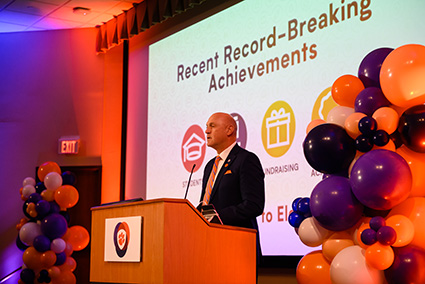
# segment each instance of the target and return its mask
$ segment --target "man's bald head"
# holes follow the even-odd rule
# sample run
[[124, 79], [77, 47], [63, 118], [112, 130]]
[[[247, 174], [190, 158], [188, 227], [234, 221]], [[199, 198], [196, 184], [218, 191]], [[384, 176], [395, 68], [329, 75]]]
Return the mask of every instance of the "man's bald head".
[[220, 153], [236, 141], [237, 124], [231, 115], [221, 112], [217, 112], [210, 116], [207, 122], [205, 131], [207, 140], [207, 145], [215, 149], [219, 153]]

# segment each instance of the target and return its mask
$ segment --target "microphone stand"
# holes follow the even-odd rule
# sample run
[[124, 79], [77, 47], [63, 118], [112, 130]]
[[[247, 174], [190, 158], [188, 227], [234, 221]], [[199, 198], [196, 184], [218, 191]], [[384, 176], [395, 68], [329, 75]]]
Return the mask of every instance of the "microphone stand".
[[193, 166], [191, 170], [187, 186], [184, 198], [185, 200], [187, 197], [188, 191], [190, 184], [191, 179], [194, 169], [196, 165], [197, 164], [193, 164]]

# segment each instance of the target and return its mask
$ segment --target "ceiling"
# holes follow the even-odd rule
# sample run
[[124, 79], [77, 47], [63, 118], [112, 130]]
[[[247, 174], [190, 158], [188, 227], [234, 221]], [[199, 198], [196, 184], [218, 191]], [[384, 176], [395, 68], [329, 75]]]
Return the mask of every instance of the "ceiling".
[[[139, 3], [143, 0], [45, 0], [0, 0], [0, 33], [11, 32], [17, 32], [47, 30], [77, 28], [94, 27], [110, 20], [114, 17], [133, 7], [133, 3]], [[85, 9], [79, 9], [80, 13], [73, 9], [79, 7], [90, 9], [88, 13], [84, 14]]]

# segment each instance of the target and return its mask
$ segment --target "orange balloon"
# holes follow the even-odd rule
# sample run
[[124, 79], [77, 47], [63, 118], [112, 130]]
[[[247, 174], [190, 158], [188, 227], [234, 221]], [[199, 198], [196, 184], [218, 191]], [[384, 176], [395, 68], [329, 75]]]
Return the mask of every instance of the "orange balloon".
[[65, 261], [65, 262], [61, 265], [57, 267], [61, 270], [61, 274], [62, 273], [66, 271], [70, 271], [71, 272], [75, 270], [77, 266], [77, 264], [74, 258], [70, 257], [67, 257]]
[[43, 269], [47, 269], [51, 267], [55, 264], [57, 258], [55, 253], [53, 251], [49, 250], [50, 251], [43, 252], [40, 257], [40, 262]]
[[66, 246], [64, 251], [66, 255], [67, 256], [71, 256], [74, 250], [72, 244], [68, 242], [66, 242]]
[[83, 227], [78, 225], [69, 228], [63, 237], [63, 239], [71, 244], [74, 251], [79, 251], [83, 249], [88, 245], [90, 238], [88, 231]]
[[353, 246], [355, 244], [354, 243], [351, 236], [348, 232], [341, 231], [343, 232], [337, 232], [331, 235], [328, 239], [323, 242], [322, 247], [322, 252], [325, 258], [330, 262], [331, 262], [336, 255], [343, 249], [349, 246]]
[[347, 117], [345, 121], [345, 129], [351, 138], [356, 139], [361, 133], [358, 127], [359, 122], [362, 118], [366, 116], [366, 114], [358, 112], [354, 112]]
[[379, 270], [383, 270], [387, 269], [391, 266], [394, 261], [394, 252], [391, 246], [382, 245], [381, 243], [377, 242], [376, 243], [370, 246], [366, 249], [365, 255], [366, 263], [370, 266], [374, 268]]
[[404, 112], [411, 107], [400, 107], [395, 105], [391, 105], [391, 109], [392, 108], [397, 112], [399, 117], [401, 117]]
[[301, 259], [297, 266], [296, 273], [296, 279], [299, 284], [314, 284], [319, 283], [323, 284], [332, 283], [330, 277], [330, 264], [323, 255], [321, 250], [317, 250], [319, 251], [314, 251], [307, 254]]
[[43, 191], [41, 194], [41, 197], [45, 200], [49, 202], [52, 201], [54, 201], [55, 197], [54, 199], [55, 194], [55, 190], [51, 190], [48, 189], [44, 190]]
[[408, 44], [395, 49], [387, 56], [382, 65], [380, 73], [380, 82], [382, 90], [386, 98], [393, 104], [402, 107], [409, 107], [425, 103], [425, 50], [425, 46], [416, 44]]
[[374, 112], [372, 116], [376, 121], [377, 123], [377, 129], [379, 130], [383, 130], [390, 134], [394, 133], [397, 129], [399, 120], [399, 116], [397, 112], [397, 111], [390, 107], [381, 107]]
[[49, 274], [49, 275], [52, 279], [53, 280], [59, 276], [61, 272], [59, 268], [57, 266], [53, 266], [51, 267], [47, 270]]
[[54, 280], [50, 283], [53, 284], [76, 284], [76, 278], [74, 274], [71, 271], [67, 270], [65, 271], [61, 271], [61, 273], [55, 279], [51, 279]]
[[410, 197], [404, 201], [393, 208], [390, 212], [388, 216], [389, 217], [400, 214], [405, 216], [410, 219], [413, 224], [414, 228], [414, 236], [410, 244], [425, 249], [425, 198], [423, 197]]
[[39, 166], [37, 173], [38, 178], [43, 182], [46, 175], [51, 172], [56, 172], [60, 174], [61, 174], [61, 170], [58, 164], [54, 162], [48, 161], [50, 162], [46, 162]]
[[25, 265], [29, 268], [34, 270], [38, 270], [42, 269], [42, 264], [40, 261], [41, 255], [42, 253], [37, 251], [33, 246], [30, 246], [24, 251], [23, 256], [23, 261]]
[[386, 225], [392, 227], [396, 232], [396, 242], [391, 246], [396, 247], [400, 247], [408, 245], [413, 239], [415, 230], [413, 224], [410, 220], [410, 219], [403, 215], [395, 215], [388, 217], [386, 220]]
[[340, 77], [333, 83], [331, 91], [334, 101], [341, 106], [345, 106], [354, 108], [355, 100], [358, 94], [364, 89], [364, 85], [358, 77], [351, 75], [344, 75]]
[[76, 188], [70, 185], [63, 185], [56, 189], [54, 197], [55, 200], [61, 208], [70, 208], [74, 206], [78, 201], [79, 197], [79, 194]]
[[306, 134], [307, 134], [315, 127], [322, 124], [326, 123], [326, 121], [322, 119], [315, 119], [311, 121], [308, 125], [306, 130]]
[[425, 195], [425, 154], [413, 151], [404, 145], [403, 145], [397, 149], [396, 152], [405, 159], [409, 166], [412, 174], [412, 187], [409, 197], [424, 197]]

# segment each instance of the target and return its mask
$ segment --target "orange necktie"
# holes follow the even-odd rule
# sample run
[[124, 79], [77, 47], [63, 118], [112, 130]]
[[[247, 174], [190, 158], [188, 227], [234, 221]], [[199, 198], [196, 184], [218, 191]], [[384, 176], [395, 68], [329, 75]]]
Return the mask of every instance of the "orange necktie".
[[215, 177], [217, 173], [218, 164], [220, 159], [221, 159], [220, 156], [217, 156], [214, 163], [213, 168], [208, 181], [205, 193], [203, 200], [203, 204], [206, 205], [209, 203], [210, 198]]

